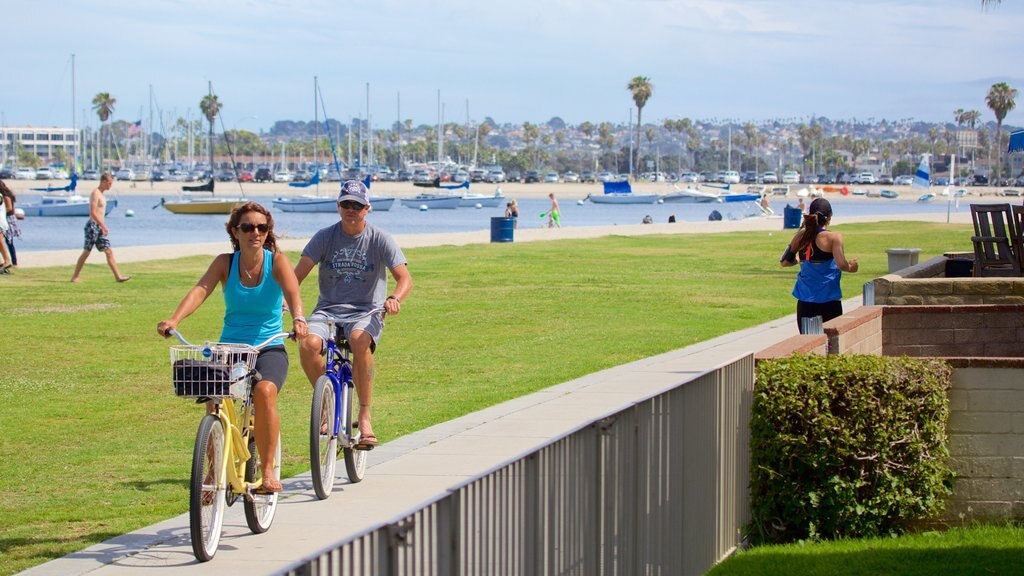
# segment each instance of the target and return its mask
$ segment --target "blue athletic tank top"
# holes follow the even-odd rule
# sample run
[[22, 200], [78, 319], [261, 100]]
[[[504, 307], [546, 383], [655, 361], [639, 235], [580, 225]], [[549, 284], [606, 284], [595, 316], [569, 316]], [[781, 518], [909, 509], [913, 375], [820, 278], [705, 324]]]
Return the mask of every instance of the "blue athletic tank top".
[[258, 286], [248, 287], [241, 284], [239, 273], [239, 252], [233, 253], [228, 278], [224, 288], [225, 310], [224, 324], [220, 340], [226, 342], [253, 345], [259, 344], [274, 335], [282, 332], [282, 313], [283, 291], [273, 276], [273, 255], [270, 250], [264, 249], [263, 271]]
[[825, 303], [843, 299], [840, 284], [841, 273], [831, 253], [822, 250], [816, 246], [816, 236], [812, 239], [800, 264], [800, 268], [792, 294], [799, 301], [815, 303]]

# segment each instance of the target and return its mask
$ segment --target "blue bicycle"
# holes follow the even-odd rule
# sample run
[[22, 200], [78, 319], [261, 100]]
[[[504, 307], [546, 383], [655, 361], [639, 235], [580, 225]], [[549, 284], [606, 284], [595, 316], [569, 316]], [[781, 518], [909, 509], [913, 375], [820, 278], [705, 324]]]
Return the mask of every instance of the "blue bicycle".
[[347, 474], [350, 482], [357, 483], [363, 479], [367, 463], [367, 451], [358, 449], [360, 434], [356, 423], [352, 421], [354, 386], [350, 356], [351, 352], [342, 327], [337, 323], [350, 323], [375, 314], [381, 313], [385, 310], [381, 307], [368, 312], [348, 317], [332, 318], [328, 323], [328, 339], [326, 343], [326, 365], [325, 374], [318, 378], [314, 386], [310, 424], [310, 447], [311, 473], [315, 493], [320, 500], [329, 498], [334, 485], [336, 464], [339, 453], [343, 454]]

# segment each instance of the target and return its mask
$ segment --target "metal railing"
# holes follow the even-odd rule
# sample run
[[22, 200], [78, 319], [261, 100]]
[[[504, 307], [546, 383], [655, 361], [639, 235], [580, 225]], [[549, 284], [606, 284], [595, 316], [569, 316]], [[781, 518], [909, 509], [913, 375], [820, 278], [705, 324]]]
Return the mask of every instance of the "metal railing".
[[668, 575], [702, 574], [739, 545], [741, 528], [748, 521], [749, 423], [754, 377], [753, 355], [747, 355], [584, 425], [454, 487], [406, 513], [299, 561], [282, 572], [291, 575], [489, 575], [493, 574]]

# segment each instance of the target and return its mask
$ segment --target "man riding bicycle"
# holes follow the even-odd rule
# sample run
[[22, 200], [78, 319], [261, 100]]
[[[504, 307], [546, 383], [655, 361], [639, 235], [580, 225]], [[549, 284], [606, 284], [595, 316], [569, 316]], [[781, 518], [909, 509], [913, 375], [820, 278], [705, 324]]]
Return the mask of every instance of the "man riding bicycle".
[[[370, 203], [367, 186], [357, 180], [348, 180], [343, 183], [338, 200], [340, 222], [318, 231], [305, 247], [294, 271], [300, 284], [316, 264], [319, 268], [319, 296], [317, 305], [309, 319], [309, 333], [302, 341], [300, 347], [301, 365], [312, 385], [325, 371], [324, 343], [328, 336], [327, 320], [333, 316], [346, 316], [383, 307], [388, 315], [400, 314], [401, 303], [412, 290], [412, 280], [404, 254], [391, 235], [366, 221]], [[372, 429], [371, 412], [374, 371], [373, 353], [382, 335], [383, 321], [380, 315], [374, 314], [352, 322], [341, 322], [353, 358], [353, 377], [360, 404], [357, 423], [361, 436], [357, 449], [370, 450], [379, 443]], [[387, 271], [391, 272], [395, 282], [395, 289], [387, 295]]]

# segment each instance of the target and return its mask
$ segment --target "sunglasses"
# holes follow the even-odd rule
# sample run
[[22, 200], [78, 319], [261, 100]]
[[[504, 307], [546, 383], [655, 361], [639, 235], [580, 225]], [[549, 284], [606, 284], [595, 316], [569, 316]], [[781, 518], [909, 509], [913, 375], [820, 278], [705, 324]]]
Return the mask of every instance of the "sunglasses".
[[366, 206], [354, 201], [342, 201], [338, 203], [339, 207], [343, 209], [354, 210], [361, 210]]
[[238, 229], [244, 233], [250, 233], [257, 229], [259, 233], [264, 234], [268, 232], [269, 228], [269, 224], [259, 224], [255, 225], [248, 223], [242, 223], [238, 225]]

